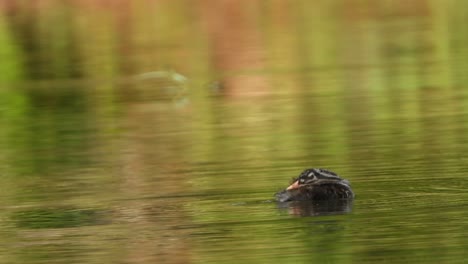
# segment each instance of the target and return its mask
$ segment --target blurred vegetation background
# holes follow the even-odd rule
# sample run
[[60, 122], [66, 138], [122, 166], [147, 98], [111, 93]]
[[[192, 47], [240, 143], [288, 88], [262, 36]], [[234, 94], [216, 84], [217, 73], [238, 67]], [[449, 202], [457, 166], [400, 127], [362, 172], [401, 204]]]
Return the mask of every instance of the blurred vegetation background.
[[[463, 25], [467, 18], [465, 1], [299, 1], [291, 2], [268, 0], [243, 2], [237, 1], [123, 1], [12, 1], [2, 0], [1, 4], [0, 35], [1, 130], [3, 134], [3, 157], [23, 164], [12, 166], [26, 172], [83, 164], [94, 159], [85, 150], [118, 130], [117, 118], [124, 112], [131, 119], [145, 123], [144, 118], [128, 111], [129, 106], [157, 105], [163, 109], [170, 105], [179, 109], [177, 115], [190, 114], [194, 119], [176, 118], [173, 111], [161, 111], [157, 116], [185, 131], [192, 131], [190, 138], [195, 159], [204, 160], [216, 135], [211, 131], [201, 129], [204, 125], [227, 120], [243, 119], [247, 123], [259, 121], [246, 119], [250, 114], [268, 109], [291, 114], [274, 116], [279, 120], [262, 125], [262, 131], [251, 131], [264, 135], [267, 131], [311, 129], [307, 126], [301, 128], [314, 114], [325, 115], [313, 129], [326, 131], [323, 140], [330, 142], [329, 153], [345, 148], [347, 143], [341, 140], [350, 136], [348, 125], [385, 119], [414, 118], [433, 114], [454, 113], [467, 110], [466, 95], [467, 39]], [[222, 117], [214, 108], [220, 99], [253, 98], [260, 103], [243, 104], [243, 112], [234, 103], [232, 112]], [[426, 126], [402, 123], [401, 133], [409, 137], [417, 130], [436, 130], [453, 121], [448, 117]], [[297, 99], [275, 106], [261, 103], [267, 96], [297, 95]], [[301, 138], [295, 143], [268, 132], [264, 144], [302, 145]], [[303, 94], [336, 96], [339, 100], [327, 101]], [[60, 150], [48, 147], [56, 145]], [[183, 135], [181, 141], [188, 141]], [[335, 118], [343, 114], [345, 118]]]

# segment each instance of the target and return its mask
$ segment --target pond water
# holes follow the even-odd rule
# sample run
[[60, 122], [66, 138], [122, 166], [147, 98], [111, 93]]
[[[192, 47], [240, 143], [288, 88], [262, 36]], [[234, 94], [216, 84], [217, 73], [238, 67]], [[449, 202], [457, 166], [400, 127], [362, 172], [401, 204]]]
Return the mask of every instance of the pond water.
[[[280, 1], [216, 1], [201, 1], [195, 6], [183, 1], [95, 1], [43, 2], [34, 6], [5, 1], [0, 22], [0, 51], [4, 54], [0, 66], [0, 202], [0, 263], [435, 263], [463, 263], [467, 260], [468, 234], [468, 90], [465, 70], [468, 65], [468, 40], [461, 27], [468, 18], [461, 10], [468, 7], [465, 2], [416, 1], [412, 4], [377, 4], [348, 1], [303, 1], [286, 4]], [[357, 198], [351, 203], [277, 204], [273, 195], [287, 186], [305, 167], [329, 168], [350, 181]]]

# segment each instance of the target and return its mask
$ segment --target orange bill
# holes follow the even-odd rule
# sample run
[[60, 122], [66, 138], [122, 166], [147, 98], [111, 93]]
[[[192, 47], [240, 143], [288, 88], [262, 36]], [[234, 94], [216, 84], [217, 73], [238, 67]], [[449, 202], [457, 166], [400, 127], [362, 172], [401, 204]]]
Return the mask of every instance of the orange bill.
[[285, 189], [288, 190], [299, 188], [299, 181], [295, 181], [295, 182], [290, 185], [290, 186]]

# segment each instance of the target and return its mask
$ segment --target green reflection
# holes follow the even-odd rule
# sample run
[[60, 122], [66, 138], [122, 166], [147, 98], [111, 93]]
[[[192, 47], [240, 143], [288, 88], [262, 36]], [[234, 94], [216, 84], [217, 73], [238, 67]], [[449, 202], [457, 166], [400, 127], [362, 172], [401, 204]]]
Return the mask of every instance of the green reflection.
[[[80, 251], [79, 244], [63, 243], [65, 247], [40, 245], [57, 228], [66, 233], [76, 226], [77, 232], [85, 232], [81, 240], [94, 263], [110, 262], [104, 257], [118, 253], [121, 262], [235, 263], [312, 262], [352, 263], [401, 262], [457, 262], [466, 259], [466, 194], [468, 101], [466, 95], [467, 38], [465, 32], [467, 4], [462, 1], [417, 1], [411, 4], [397, 4], [390, 1], [245, 1], [202, 1], [195, 3], [176, 1], [42, 1], [37, 5], [22, 1], [1, 7], [0, 32], [0, 202], [16, 226], [0, 226], [17, 235], [10, 244], [21, 249], [17, 254], [46, 261], [53, 257], [40, 251]], [[310, 166], [329, 167], [352, 181], [358, 197], [351, 214], [318, 218], [294, 218], [297, 212], [279, 210], [270, 200], [273, 194], [304, 168]], [[100, 211], [85, 209], [89, 204], [116, 209], [115, 219], [97, 230], [89, 230], [100, 221]], [[49, 208], [58, 201], [77, 206], [69, 208]], [[43, 209], [21, 210], [15, 206], [36, 206]], [[72, 236], [59, 233], [65, 242], [74, 241]], [[24, 244], [27, 235], [37, 235]]]
[[90, 209], [62, 208], [43, 208], [41, 209], [34, 209], [15, 212], [11, 218], [19, 228], [30, 228], [34, 229], [49, 228], [65, 228], [83, 226], [99, 224], [102, 213], [101, 211]]

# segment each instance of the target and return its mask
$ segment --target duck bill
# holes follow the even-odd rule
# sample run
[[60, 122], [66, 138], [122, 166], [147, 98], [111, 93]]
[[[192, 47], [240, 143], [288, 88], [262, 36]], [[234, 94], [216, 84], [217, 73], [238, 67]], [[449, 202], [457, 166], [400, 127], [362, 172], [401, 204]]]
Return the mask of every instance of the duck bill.
[[290, 186], [286, 188], [286, 190], [290, 190], [299, 188], [299, 181], [295, 181], [295, 182], [290, 185]]

